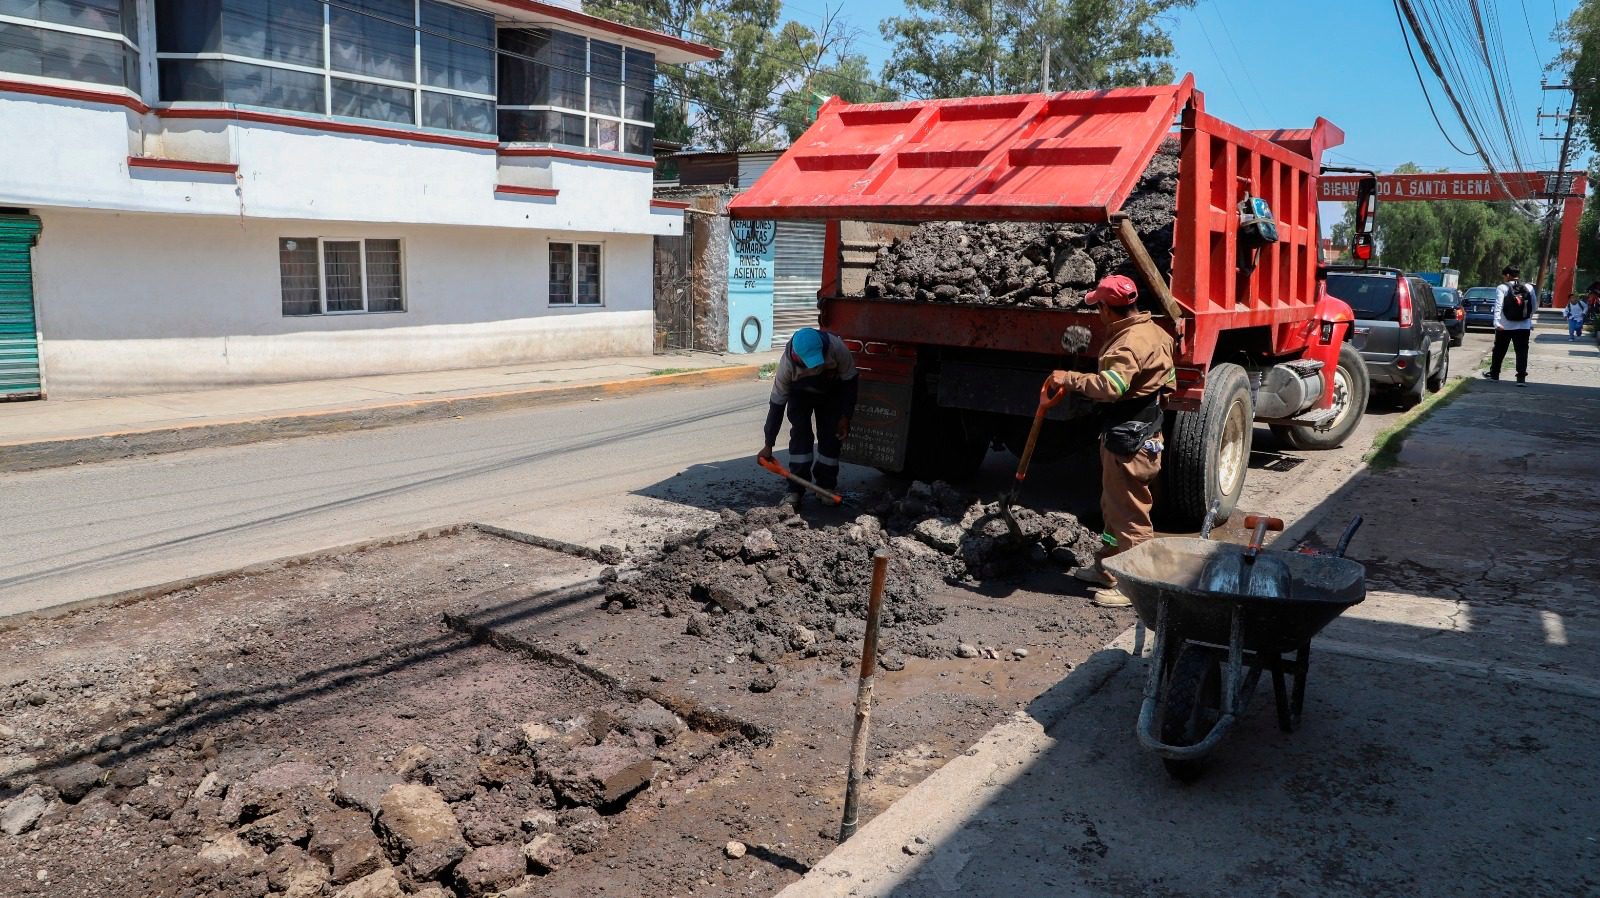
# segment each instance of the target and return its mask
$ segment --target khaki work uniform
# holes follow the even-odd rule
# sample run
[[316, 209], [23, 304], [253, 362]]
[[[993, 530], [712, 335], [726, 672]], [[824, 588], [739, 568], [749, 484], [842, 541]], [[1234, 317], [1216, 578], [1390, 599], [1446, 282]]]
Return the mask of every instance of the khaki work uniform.
[[[1149, 313], [1139, 312], [1114, 323], [1107, 332], [1107, 340], [1099, 358], [1099, 373], [1067, 372], [1066, 388], [1101, 403], [1110, 404], [1108, 426], [1143, 413], [1159, 422], [1159, 394], [1175, 384], [1172, 337], [1152, 320]], [[1102, 484], [1101, 506], [1104, 522], [1102, 557], [1123, 552], [1154, 536], [1150, 513], [1153, 505], [1152, 484], [1160, 469], [1163, 444], [1159, 427], [1132, 455], [1118, 455], [1107, 448], [1104, 433], [1101, 440]]]

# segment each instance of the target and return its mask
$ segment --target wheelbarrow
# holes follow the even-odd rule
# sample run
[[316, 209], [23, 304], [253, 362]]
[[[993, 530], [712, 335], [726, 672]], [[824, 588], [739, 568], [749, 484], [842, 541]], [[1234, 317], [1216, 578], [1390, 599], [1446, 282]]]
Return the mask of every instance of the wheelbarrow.
[[1301, 719], [1312, 638], [1342, 613], [1365, 598], [1365, 566], [1342, 557], [1362, 518], [1354, 518], [1332, 554], [1280, 551], [1262, 547], [1265, 530], [1277, 520], [1249, 517], [1248, 525], [1257, 528], [1250, 546], [1210, 540], [1210, 515], [1200, 538], [1157, 538], [1104, 560], [1105, 568], [1116, 577], [1118, 588], [1132, 600], [1139, 619], [1155, 635], [1137, 728], [1139, 743], [1161, 757], [1169, 774], [1186, 783], [1200, 776], [1204, 763], [1243, 716], [1263, 672], [1271, 674], [1279, 729], [1292, 733]]

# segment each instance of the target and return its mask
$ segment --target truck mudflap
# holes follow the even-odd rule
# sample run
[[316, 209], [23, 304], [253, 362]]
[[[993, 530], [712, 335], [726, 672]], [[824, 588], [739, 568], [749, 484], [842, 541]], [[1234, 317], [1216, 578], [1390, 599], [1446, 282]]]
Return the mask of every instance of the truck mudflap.
[[842, 447], [841, 458], [846, 462], [893, 472], [904, 471], [915, 395], [915, 356], [903, 357], [895, 354], [893, 348], [881, 343], [864, 344], [860, 341], [846, 339], [846, 345], [854, 354], [860, 379], [857, 403], [849, 434]]

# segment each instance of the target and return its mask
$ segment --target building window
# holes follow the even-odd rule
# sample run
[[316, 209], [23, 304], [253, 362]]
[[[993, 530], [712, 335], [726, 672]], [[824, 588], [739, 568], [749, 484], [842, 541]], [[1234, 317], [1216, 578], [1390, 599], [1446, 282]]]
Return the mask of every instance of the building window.
[[495, 30], [492, 14], [430, 0], [156, 0], [157, 54], [161, 101], [223, 103], [312, 113], [481, 134], [493, 134]]
[[399, 239], [344, 239], [304, 237], [280, 239], [280, 281], [284, 316], [370, 312], [404, 312], [401, 246]]
[[551, 242], [549, 246], [550, 271], [548, 301], [551, 306], [603, 306], [602, 244]]
[[135, 92], [139, 91], [139, 64], [137, 0], [0, 0], [0, 72], [81, 82], [126, 89]]
[[502, 142], [550, 143], [643, 155], [652, 154], [655, 68], [654, 54], [595, 39], [547, 29], [502, 29], [499, 34], [498, 132]]

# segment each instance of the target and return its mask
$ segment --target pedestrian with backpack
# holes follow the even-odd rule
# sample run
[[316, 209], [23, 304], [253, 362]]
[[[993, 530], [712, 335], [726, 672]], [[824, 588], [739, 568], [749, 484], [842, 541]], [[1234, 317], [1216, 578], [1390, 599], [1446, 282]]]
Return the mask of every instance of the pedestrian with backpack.
[[1569, 331], [1569, 341], [1576, 341], [1581, 335], [1583, 326], [1589, 312], [1589, 303], [1586, 298], [1574, 297], [1563, 310]]
[[1508, 266], [1502, 271], [1503, 282], [1498, 289], [1494, 312], [1495, 338], [1492, 351], [1490, 369], [1482, 375], [1488, 379], [1498, 381], [1508, 346], [1515, 348], [1516, 378], [1519, 385], [1526, 384], [1529, 335], [1532, 329], [1536, 301], [1531, 287], [1520, 280], [1520, 270], [1513, 266]]

